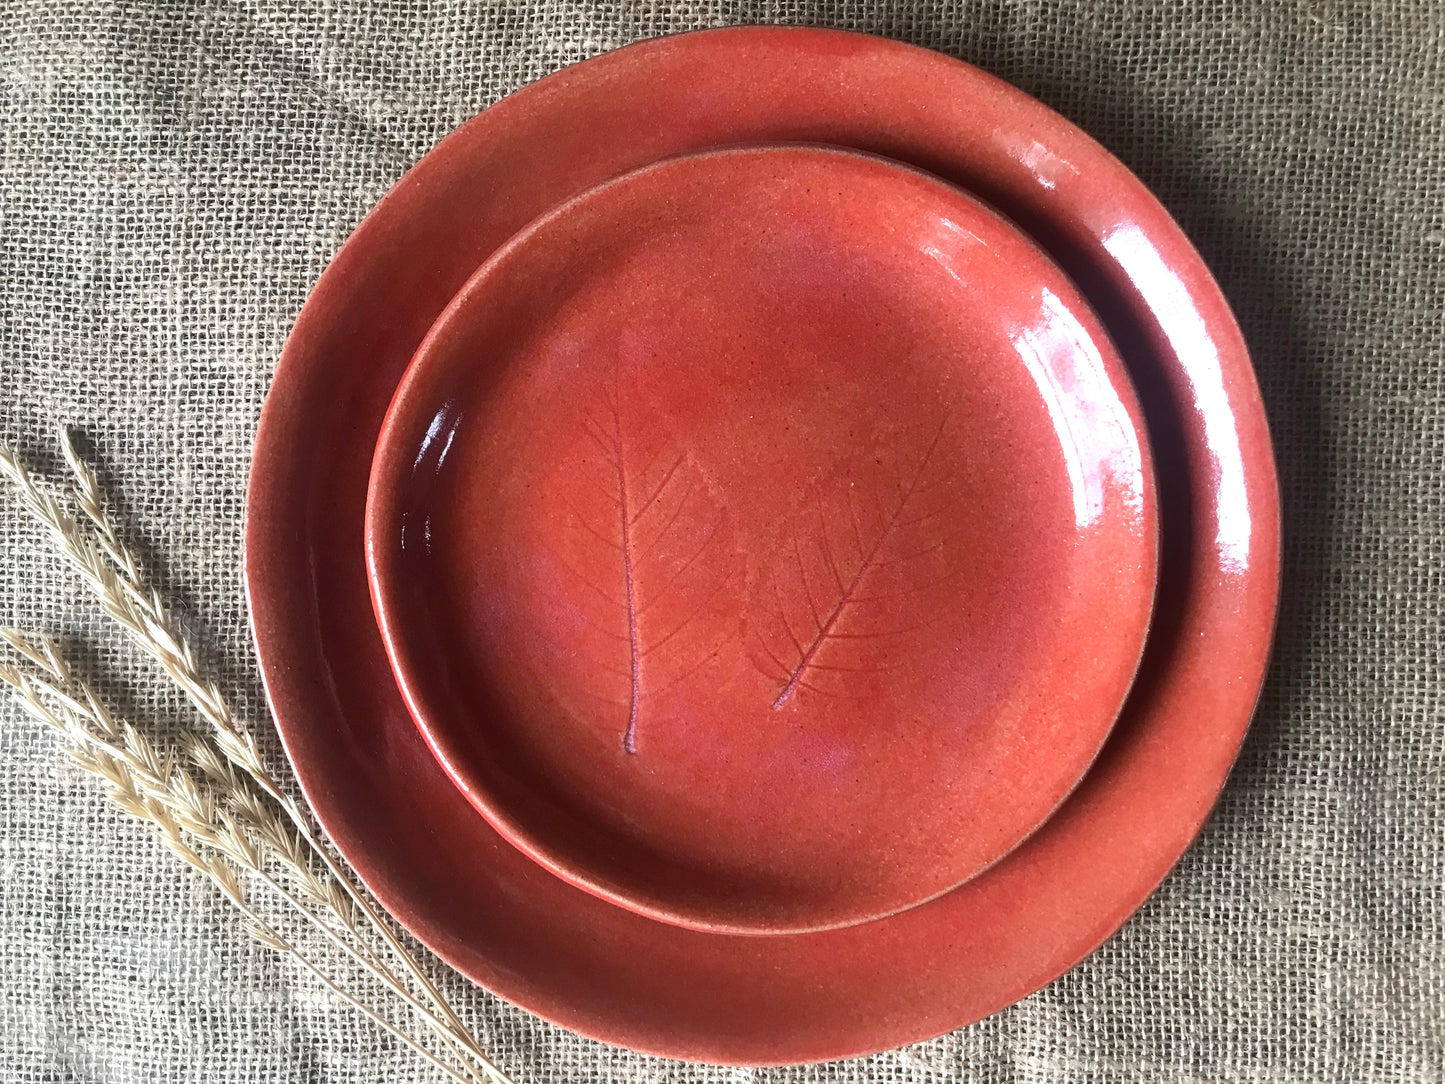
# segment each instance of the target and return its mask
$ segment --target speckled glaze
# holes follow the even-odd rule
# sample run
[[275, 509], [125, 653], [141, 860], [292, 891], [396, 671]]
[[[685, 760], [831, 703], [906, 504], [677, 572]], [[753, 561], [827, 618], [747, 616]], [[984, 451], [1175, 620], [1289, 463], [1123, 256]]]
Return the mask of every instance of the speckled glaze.
[[[247, 580], [253, 625], [270, 702], [304, 792], [330, 835], [387, 907], [448, 962], [505, 998], [590, 1037], [673, 1057], [738, 1064], [792, 1063], [872, 1052], [946, 1032], [997, 1010], [1068, 970], [1117, 928], [1168, 872], [1200, 828], [1239, 749], [1264, 674], [1278, 591], [1278, 498], [1265, 417], [1243, 340], [1207, 268], [1163, 208], [1122, 165], [1076, 128], [1028, 96], [977, 69], [920, 49], [872, 38], [810, 29], [742, 28], [644, 42], [561, 72], [512, 96], [459, 129], [413, 169], [361, 225], [314, 289], [285, 349], [260, 424], [248, 495]], [[870, 151], [921, 167], [984, 197], [1039, 241], [1084, 292], [1128, 365], [1145, 413], [1160, 488], [1160, 592], [1141, 667], [1118, 723], [1086, 778], [1046, 823], [1011, 854], [960, 888], [889, 918], [832, 931], [763, 937], [698, 932], [645, 917], [565, 883], [499, 836], [452, 784], [407, 714], [373, 618], [361, 537], [372, 448], [402, 373], [433, 322], [480, 264], [528, 221], [586, 188], [664, 157], [729, 143], [816, 141]]]
[[592, 190], [527, 228], [481, 268], [424, 341], [392, 404], [373, 463], [366, 541], [378, 619], [404, 695], [443, 765], [496, 829], [567, 880], [657, 918], [703, 929], [776, 933], [835, 927], [891, 914], [956, 887], [1015, 847], [1076, 785], [1112, 727], [1143, 648], [1156, 581], [1154, 493], [1132, 390], [1106, 335], [1066, 277], [1014, 228], [965, 194], [926, 175], [868, 155], [797, 146], [730, 150], [670, 160]]

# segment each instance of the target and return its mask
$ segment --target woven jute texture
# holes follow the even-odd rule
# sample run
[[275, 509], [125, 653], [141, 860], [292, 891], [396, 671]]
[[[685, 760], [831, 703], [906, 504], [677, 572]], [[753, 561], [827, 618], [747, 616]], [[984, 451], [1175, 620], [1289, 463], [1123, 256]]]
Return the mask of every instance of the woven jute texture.
[[[499, 1060], [522, 1081], [1075, 1082], [1437, 1082], [1445, 1078], [1445, 718], [1441, 695], [1445, 481], [1445, 9], [1436, 4], [1085, 0], [833, 0], [442, 3], [37, 3], [0, 2], [0, 434], [45, 466], [54, 420], [82, 425], [202, 654], [252, 718], [266, 721], [249, 645], [240, 572], [243, 491], [257, 416], [286, 333], [313, 282], [364, 212], [439, 137], [504, 94], [563, 65], [653, 34], [738, 22], [818, 23], [881, 33], [969, 59], [1037, 95], [1094, 134], [1155, 188], [1203, 251], [1235, 307], [1253, 350], [1277, 442], [1286, 517], [1284, 599], [1275, 659], [1258, 718], [1216, 814], [1180, 867], [1126, 928], [1066, 978], [984, 1023], [933, 1042], [851, 1063], [756, 1073], [668, 1063], [582, 1040], [455, 983]], [[98, 792], [9, 701], [0, 712], [0, 1079], [18, 1082], [395, 1081], [433, 1079], [413, 1058], [244, 935], [219, 898], [98, 798]], [[0, 498], [0, 622], [59, 630], [129, 715], [165, 732], [185, 717], [182, 707], [117, 639], [8, 497]]]

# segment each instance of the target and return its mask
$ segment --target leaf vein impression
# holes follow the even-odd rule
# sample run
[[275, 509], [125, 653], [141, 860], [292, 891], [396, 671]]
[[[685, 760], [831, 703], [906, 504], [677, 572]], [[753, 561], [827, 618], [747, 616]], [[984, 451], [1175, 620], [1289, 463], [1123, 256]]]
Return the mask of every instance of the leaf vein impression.
[[[787, 682], [771, 705], [773, 711], [783, 707], [800, 685], [809, 668], [825, 669], [814, 662], [823, 644], [833, 637], [834, 629], [850, 603], [863, 579], [874, 566], [876, 559], [897, 524], [902, 513], [917, 490], [925, 472], [940, 442], [946, 423], [946, 417], [939, 427], [923, 456], [907, 488], [899, 494], [898, 501], [871, 548], [863, 556], [858, 568], [849, 582], [843, 588], [837, 600], [820, 624], [814, 637], [802, 651], [799, 661], [790, 674]], [[812, 605], [811, 592], [807, 598]], [[826, 539], [826, 522], [823, 533]], [[803, 586], [807, 591], [806, 577]]]
[[639, 707], [640, 673], [638, 622], [631, 533], [632, 520], [630, 514], [621, 425], [620, 411], [614, 402], [613, 407], [613, 439], [618, 480], [619, 515], [621, 538], [621, 548], [628, 627], [628, 641], [630, 681], [628, 724], [623, 741], [624, 750], [630, 754], [636, 754], [636, 731]]

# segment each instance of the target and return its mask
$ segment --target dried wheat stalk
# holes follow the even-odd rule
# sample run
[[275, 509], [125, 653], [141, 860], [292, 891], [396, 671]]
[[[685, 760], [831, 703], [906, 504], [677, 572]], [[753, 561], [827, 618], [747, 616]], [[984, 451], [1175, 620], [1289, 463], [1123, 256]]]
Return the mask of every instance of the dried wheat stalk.
[[[104, 507], [97, 478], [62, 430], [60, 446], [72, 473], [71, 495], [85, 517], [79, 520], [38, 484], [10, 449], [0, 445], [0, 471], [107, 612], [187, 696], [208, 726], [208, 733], [187, 735], [183, 750], [160, 750], [138, 730], [117, 721], [91, 689], [70, 670], [51, 642], [0, 629], [0, 638], [30, 665], [31, 672], [0, 662], [0, 682], [10, 685], [28, 712], [63, 735], [74, 760], [104, 781], [111, 798], [125, 811], [149, 823], [176, 854], [215, 883], [246, 918], [249, 930], [260, 942], [297, 960], [335, 994], [457, 1081], [510, 1084], [400, 940], [355, 876], [323, 846], [310, 817], [266, 769], [251, 733], [236, 719], [215, 683], [205, 679], [158, 593], [148, 586], [132, 550], [123, 541]], [[430, 1030], [442, 1043], [445, 1061], [336, 982], [265, 920], [244, 892], [238, 870], [316, 928]], [[192, 763], [200, 777], [181, 765]]]

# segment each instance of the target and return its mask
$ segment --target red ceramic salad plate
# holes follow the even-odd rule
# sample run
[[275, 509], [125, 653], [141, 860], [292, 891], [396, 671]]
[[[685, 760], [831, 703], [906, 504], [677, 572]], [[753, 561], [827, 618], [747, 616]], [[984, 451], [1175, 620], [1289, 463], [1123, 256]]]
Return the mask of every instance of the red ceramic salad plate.
[[880, 918], [955, 888], [1012, 848], [1059, 804], [1098, 752], [1130, 686], [1144, 642], [1156, 580], [1154, 499], [1131, 388], [1105, 332], [1065, 275], [1009, 224], [958, 189], [880, 158], [798, 146], [722, 150], [667, 160], [600, 186], [542, 217], [485, 263], [431, 330], [398, 389], [374, 455], [367, 543], [380, 625], [404, 694], [439, 760], [497, 830], [564, 878], [656, 917], [710, 930], [797, 932]]
[[391, 912], [451, 964], [502, 997], [588, 1036], [667, 1056], [741, 1064], [795, 1063], [872, 1052], [958, 1028], [1026, 995], [1080, 961], [1136, 909], [1197, 834], [1238, 750], [1263, 676], [1278, 589], [1277, 491], [1263, 412], [1243, 341], [1207, 269], [1164, 210], [1108, 152], [1041, 104], [972, 67], [899, 43], [828, 31], [746, 27], [644, 42], [560, 72], [486, 110], [425, 157], [367, 217], [315, 288], [287, 345], [261, 419], [248, 496], [246, 580], [270, 704], [307, 797], [332, 838]]

